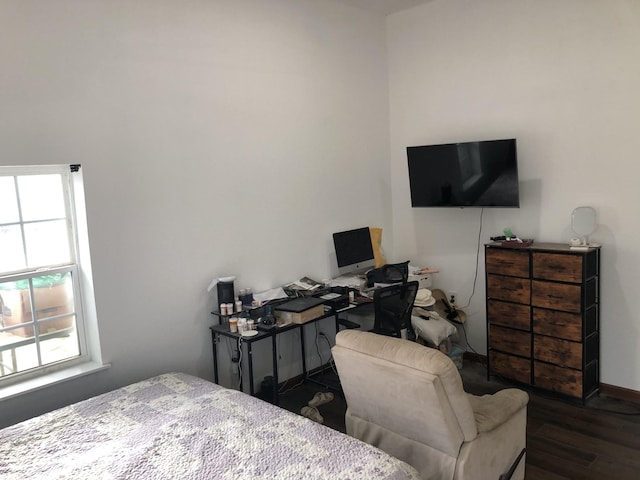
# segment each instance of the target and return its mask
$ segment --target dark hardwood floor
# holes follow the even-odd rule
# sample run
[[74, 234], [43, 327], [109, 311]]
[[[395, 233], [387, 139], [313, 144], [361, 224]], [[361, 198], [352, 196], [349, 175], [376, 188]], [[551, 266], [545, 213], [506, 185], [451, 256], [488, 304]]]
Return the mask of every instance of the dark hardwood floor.
[[[594, 479], [640, 479], [640, 406], [601, 394], [591, 399], [583, 406], [529, 389], [530, 399], [528, 410], [526, 480]], [[508, 382], [493, 378], [487, 381], [485, 365], [465, 359], [461, 375], [467, 392], [479, 395], [495, 392], [500, 389], [512, 387]], [[298, 414], [316, 392], [327, 390], [323, 386], [309, 382], [293, 387], [284, 385], [280, 406]], [[325, 425], [343, 432], [346, 403], [337, 393], [333, 401], [319, 407]], [[327, 383], [335, 382], [336, 375], [330, 370], [323, 376]]]

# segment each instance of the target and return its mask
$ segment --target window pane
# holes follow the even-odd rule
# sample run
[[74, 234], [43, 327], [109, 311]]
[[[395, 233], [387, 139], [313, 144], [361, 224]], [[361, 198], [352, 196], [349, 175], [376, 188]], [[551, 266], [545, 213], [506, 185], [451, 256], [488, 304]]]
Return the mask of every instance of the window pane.
[[54, 219], [65, 217], [65, 208], [61, 174], [52, 174], [50, 175], [27, 175], [18, 177], [18, 185], [23, 221], [28, 221]]
[[19, 225], [0, 227], [0, 273], [4, 273], [23, 269], [26, 267], [26, 263], [23, 246], [21, 230]]
[[52, 265], [68, 263], [71, 262], [68, 236], [68, 232], [65, 220], [55, 220], [57, 221], [40, 222], [24, 225], [28, 264], [28, 266], [33, 268], [46, 265]]
[[10, 176], [0, 177], [0, 224], [7, 223], [14, 223], [19, 221], [17, 199], [15, 189], [14, 177]]
[[21, 337], [33, 337], [33, 319], [31, 313], [31, 298], [28, 279], [3, 283], [0, 284], [0, 302], [2, 305], [2, 327], [7, 333]]
[[[79, 339], [76, 328], [76, 316], [74, 311], [73, 284], [72, 272], [66, 272], [36, 276], [16, 281], [0, 283], [0, 377], [27, 370], [63, 360], [80, 356]], [[34, 317], [32, 307], [36, 310]]]
[[[75, 320], [73, 316], [70, 316], [59, 319], [42, 322], [38, 322], [38, 330], [40, 337], [40, 346], [42, 363], [47, 364], [75, 357], [80, 354], [77, 336], [75, 333]], [[69, 326], [63, 330], [58, 328], [59, 322]]]
[[[0, 377], [38, 367], [38, 361], [36, 345], [34, 339], [25, 339], [5, 334], [0, 334]], [[2, 337], [4, 335], [7, 337]]]
[[[33, 295], [36, 314], [36, 319], [39, 320], [60, 315], [73, 313], [73, 289], [70, 272], [42, 276], [33, 279]], [[42, 326], [39, 331], [43, 333], [49, 332], [52, 327], [58, 330], [71, 327], [73, 323], [70, 317], [62, 318], [47, 322], [47, 330]]]

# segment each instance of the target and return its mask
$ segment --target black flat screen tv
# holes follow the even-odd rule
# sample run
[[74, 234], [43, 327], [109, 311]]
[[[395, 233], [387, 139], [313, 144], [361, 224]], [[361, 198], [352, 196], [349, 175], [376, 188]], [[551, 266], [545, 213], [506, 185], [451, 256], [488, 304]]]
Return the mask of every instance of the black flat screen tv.
[[412, 207], [519, 207], [519, 194], [516, 139], [482, 141], [407, 147], [408, 166]]

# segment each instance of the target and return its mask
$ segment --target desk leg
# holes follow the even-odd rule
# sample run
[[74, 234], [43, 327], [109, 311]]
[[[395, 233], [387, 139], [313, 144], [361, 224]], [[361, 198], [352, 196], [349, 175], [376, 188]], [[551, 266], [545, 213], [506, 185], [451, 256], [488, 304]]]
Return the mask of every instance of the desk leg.
[[[241, 363], [237, 363], [237, 367], [239, 370], [239, 379], [240, 377], [239, 386], [239, 391], [243, 393], [243, 378], [242, 365]], [[242, 351], [241, 349], [243, 348], [242, 343], [242, 337], [239, 337], [237, 341], [237, 349], [238, 355], [242, 356]]]
[[302, 365], [303, 369], [303, 378], [306, 379], [308, 375], [307, 372], [306, 360], [305, 345], [304, 324], [301, 324], [299, 330], [300, 330], [301, 342]]
[[273, 379], [273, 404], [279, 407], [279, 398], [278, 387], [279, 383], [278, 378], [278, 355], [277, 348], [276, 335], [272, 333], [272, 345]]
[[254, 396], [254, 386], [253, 371], [252, 350], [252, 344], [251, 342], [247, 342], [248, 346], [248, 352], [249, 374], [250, 395]]
[[218, 337], [216, 333], [212, 330], [212, 338], [213, 356], [214, 378], [214, 383], [218, 384], [219, 380], [218, 370], [217, 351], [217, 343]]

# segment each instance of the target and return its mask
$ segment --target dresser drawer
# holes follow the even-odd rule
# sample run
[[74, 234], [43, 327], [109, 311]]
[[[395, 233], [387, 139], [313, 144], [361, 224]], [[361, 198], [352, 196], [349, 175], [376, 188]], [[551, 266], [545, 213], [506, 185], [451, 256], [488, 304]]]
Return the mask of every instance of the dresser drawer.
[[531, 281], [524, 278], [511, 277], [491, 274], [487, 276], [487, 294], [489, 298], [523, 304], [529, 304], [531, 297]]
[[534, 359], [554, 364], [559, 366], [577, 369], [582, 369], [583, 365], [583, 344], [579, 343], [557, 338], [538, 335], [534, 335]]
[[499, 301], [491, 299], [487, 301], [487, 313], [489, 322], [493, 324], [505, 326], [527, 331], [531, 331], [531, 310], [530, 306]]
[[533, 332], [539, 334], [556, 337], [579, 342], [582, 340], [583, 331], [582, 318], [580, 314], [545, 309], [537, 308], [533, 308]]
[[534, 280], [532, 281], [531, 304], [534, 306], [571, 312], [581, 313], [581, 285], [563, 284]]
[[491, 348], [504, 352], [522, 356], [531, 357], [531, 335], [530, 333], [494, 325], [489, 325], [489, 337]]
[[531, 361], [528, 359], [518, 357], [494, 351], [489, 351], [490, 373], [498, 375], [524, 383], [531, 384]]
[[485, 250], [485, 268], [487, 273], [490, 273], [527, 278], [529, 277], [530, 265], [529, 254], [527, 251], [502, 249], [496, 248], [489, 248]]
[[583, 375], [582, 371], [545, 364], [541, 362], [534, 361], [534, 386], [576, 397], [582, 397], [583, 389]]
[[583, 279], [583, 255], [574, 255], [534, 252], [532, 256], [533, 268], [533, 278], [552, 280], [575, 283], [581, 283]]

